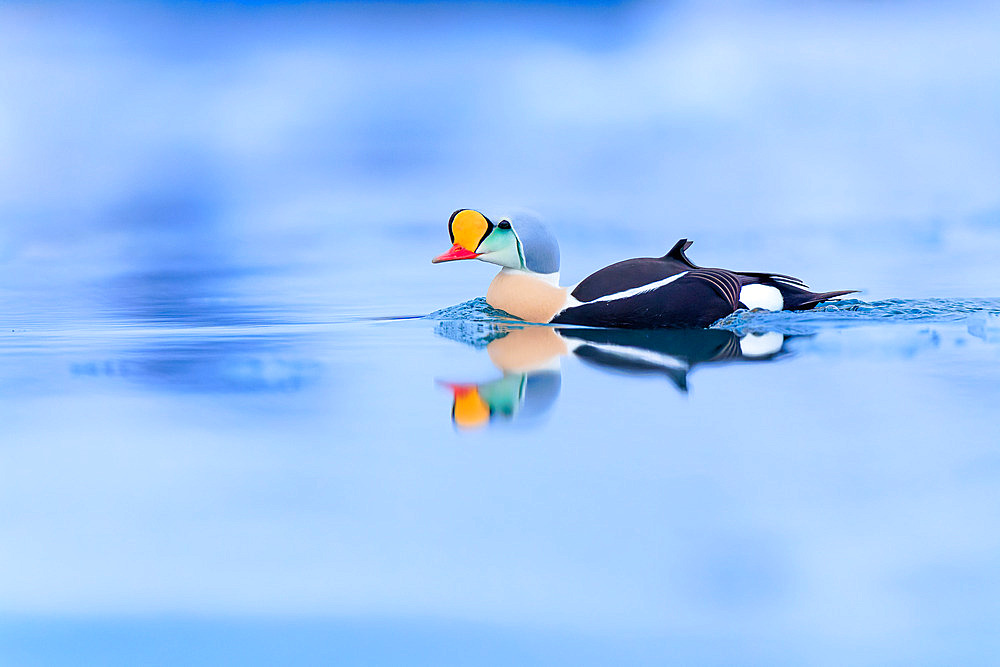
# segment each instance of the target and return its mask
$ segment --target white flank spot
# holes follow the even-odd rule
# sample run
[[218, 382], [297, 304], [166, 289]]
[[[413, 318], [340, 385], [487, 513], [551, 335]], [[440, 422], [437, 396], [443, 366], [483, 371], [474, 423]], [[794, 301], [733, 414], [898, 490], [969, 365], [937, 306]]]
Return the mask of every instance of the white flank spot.
[[748, 309], [764, 309], [772, 311], [779, 311], [783, 309], [783, 298], [780, 292], [776, 287], [758, 284], [750, 284], [743, 287], [740, 292], [739, 299]]
[[784, 336], [776, 332], [768, 332], [763, 334], [750, 334], [740, 339], [740, 347], [742, 354], [746, 357], [757, 357], [768, 356], [777, 353], [781, 348], [784, 341]]

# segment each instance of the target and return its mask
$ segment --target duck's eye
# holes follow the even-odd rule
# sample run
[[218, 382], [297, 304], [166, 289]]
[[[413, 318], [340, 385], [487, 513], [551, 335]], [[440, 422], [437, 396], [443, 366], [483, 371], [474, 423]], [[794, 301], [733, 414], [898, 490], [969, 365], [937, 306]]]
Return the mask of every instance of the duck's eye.
[[501, 229], [507, 230], [511, 229], [511, 226], [509, 221], [504, 220], [498, 223], [498, 227]]

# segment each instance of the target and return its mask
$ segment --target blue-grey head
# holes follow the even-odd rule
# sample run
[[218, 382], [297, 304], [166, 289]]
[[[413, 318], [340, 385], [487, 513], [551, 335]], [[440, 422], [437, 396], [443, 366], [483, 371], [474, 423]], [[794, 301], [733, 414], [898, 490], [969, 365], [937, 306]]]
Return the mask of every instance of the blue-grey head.
[[433, 259], [434, 263], [464, 259], [477, 259], [504, 267], [542, 274], [552, 274], [559, 271], [559, 249], [555, 238], [539, 220], [530, 214], [522, 213], [500, 217], [496, 223], [480, 212], [470, 209], [461, 209], [454, 212], [449, 221], [449, 232], [453, 245], [449, 251]]

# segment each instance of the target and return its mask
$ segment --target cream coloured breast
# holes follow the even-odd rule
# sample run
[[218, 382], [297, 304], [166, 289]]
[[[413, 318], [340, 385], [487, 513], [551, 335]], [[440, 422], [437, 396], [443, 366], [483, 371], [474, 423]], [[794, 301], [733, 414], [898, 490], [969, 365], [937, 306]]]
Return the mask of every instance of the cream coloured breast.
[[489, 305], [529, 322], [547, 323], [566, 306], [568, 290], [522, 271], [504, 269], [494, 278], [487, 291], [486, 300]]

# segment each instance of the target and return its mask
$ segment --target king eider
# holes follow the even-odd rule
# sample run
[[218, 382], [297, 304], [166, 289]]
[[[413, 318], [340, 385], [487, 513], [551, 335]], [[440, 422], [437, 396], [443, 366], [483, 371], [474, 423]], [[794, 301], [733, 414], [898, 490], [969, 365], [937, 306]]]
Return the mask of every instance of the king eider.
[[559, 287], [559, 247], [554, 237], [541, 223], [529, 216], [505, 216], [495, 222], [476, 210], [460, 209], [451, 215], [448, 226], [453, 248], [431, 260], [435, 263], [474, 258], [503, 267], [487, 289], [486, 303], [528, 322], [640, 329], [705, 327], [740, 309], [807, 310], [827, 300], [857, 291], [845, 290], [818, 293], [810, 291], [801, 280], [782, 274], [706, 268], [693, 264], [685, 254], [692, 242], [682, 238], [662, 257], [628, 259], [603, 268], [571, 287]]

